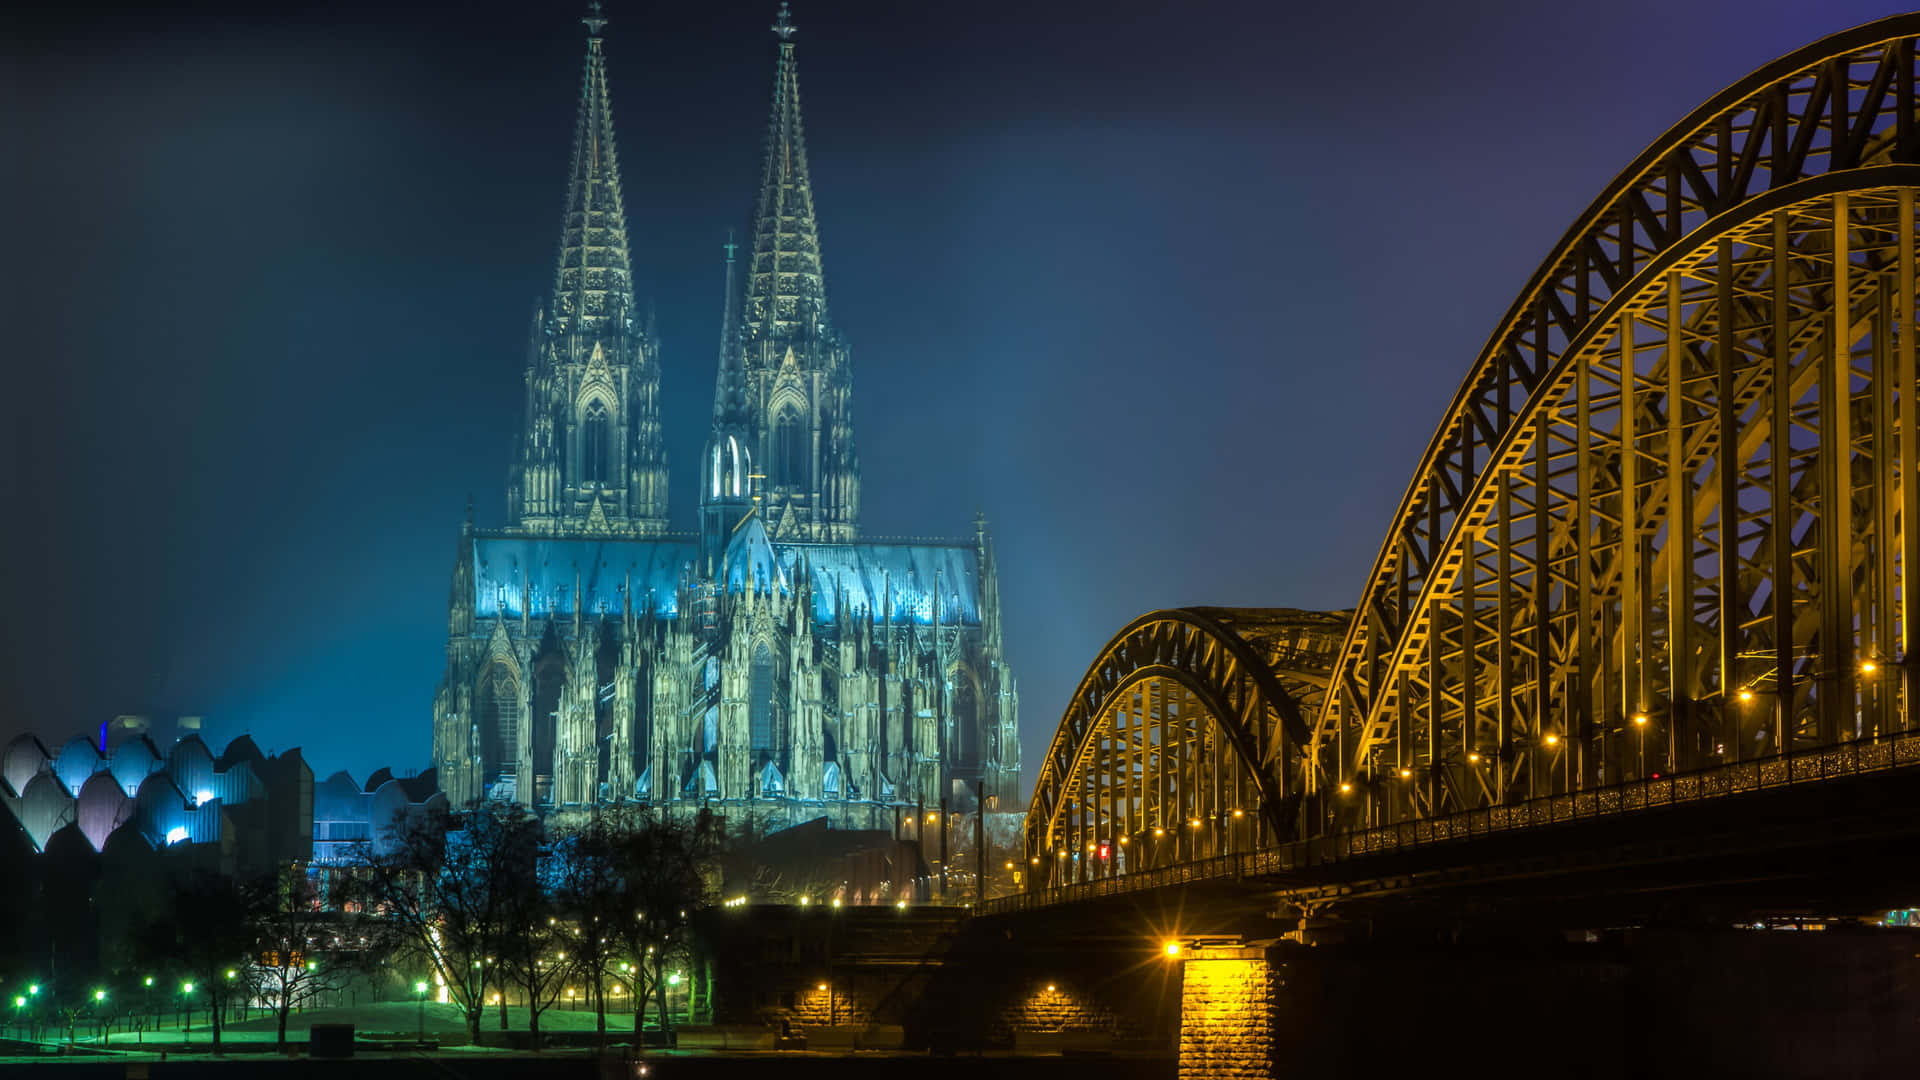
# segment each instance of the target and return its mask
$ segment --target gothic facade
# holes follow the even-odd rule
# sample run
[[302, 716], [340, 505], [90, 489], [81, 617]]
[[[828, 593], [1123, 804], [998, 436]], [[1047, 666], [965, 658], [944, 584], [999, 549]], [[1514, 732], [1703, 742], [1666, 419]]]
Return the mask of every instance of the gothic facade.
[[524, 422], [509, 475], [507, 527], [461, 526], [451, 592], [446, 669], [434, 698], [434, 765], [451, 802], [510, 798], [557, 814], [620, 800], [793, 822], [825, 816], [850, 827], [887, 825], [902, 808], [1010, 804], [1018, 788], [1017, 689], [1003, 658], [995, 561], [982, 519], [967, 539], [948, 541], [862, 539], [850, 350], [830, 318], [802, 124], [792, 23], [781, 5], [771, 114], [745, 257], [728, 244], [725, 299], [710, 433], [699, 465], [699, 532], [670, 533], [658, 394], [660, 355], [652, 330], [637, 316], [598, 5], [592, 13], [553, 295], [533, 319], [525, 371]]

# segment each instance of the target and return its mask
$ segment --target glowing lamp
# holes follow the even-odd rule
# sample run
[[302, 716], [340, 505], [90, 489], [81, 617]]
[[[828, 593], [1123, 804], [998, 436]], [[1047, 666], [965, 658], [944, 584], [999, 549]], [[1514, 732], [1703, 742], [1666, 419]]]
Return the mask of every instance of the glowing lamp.
[[1057, 990], [1055, 984], [1048, 984], [1045, 991], [1049, 993], [1053, 993]]
[[1743, 702], [1752, 701], [1753, 695], [1751, 691], [1742, 689], [1738, 694], [1738, 699]]
[[1636, 713], [1633, 718], [1633, 722], [1637, 725], [1645, 725], [1648, 721], [1648, 716], [1643, 713]]
[[1477, 753], [1468, 753], [1467, 760], [1471, 763], [1478, 763], [1480, 759], [1480, 755]]
[[1244, 810], [1240, 808], [1233, 809], [1233, 817], [1238, 818], [1244, 817]]
[[165, 838], [166, 844], [170, 846], [187, 840], [188, 836], [187, 830], [183, 827], [179, 826], [175, 826], [168, 831]]
[[824, 992], [828, 989], [828, 984], [824, 982], [818, 984], [817, 990]]
[[1402, 779], [1410, 779], [1413, 775], [1412, 770], [1407, 768], [1403, 768], [1399, 770], [1399, 774]]
[[1342, 794], [1351, 793], [1351, 784], [1344, 782], [1339, 785], [1339, 789]]
[[1877, 669], [1877, 664], [1871, 660], [1863, 660], [1859, 667], [1860, 672], [1865, 675], [1872, 675]]
[[901, 899], [897, 901], [895, 907], [901, 910], [905, 910], [908, 905], [906, 899]]
[[1163, 954], [1169, 958], [1173, 958], [1178, 957], [1181, 951], [1181, 944], [1176, 940], [1169, 940], [1163, 944]]
[[96, 990], [94, 997], [95, 1002], [99, 1002], [104, 1001], [106, 997], [106, 992], [103, 990]]
[[680, 982], [682, 977], [680, 972], [675, 971], [668, 976], [667, 982], [671, 986], [677, 986]]
[[1557, 745], [1560, 737], [1555, 733], [1548, 733], [1545, 737], [1546, 744], [1550, 746]]

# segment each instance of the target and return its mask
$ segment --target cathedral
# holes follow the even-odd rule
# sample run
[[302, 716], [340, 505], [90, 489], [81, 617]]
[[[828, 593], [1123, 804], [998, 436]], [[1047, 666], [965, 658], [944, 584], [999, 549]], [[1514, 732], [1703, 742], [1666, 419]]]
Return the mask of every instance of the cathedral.
[[829, 315], [814, 194], [808, 174], [792, 21], [781, 4], [770, 115], [747, 249], [726, 248], [724, 309], [709, 437], [699, 463], [698, 533], [669, 531], [669, 467], [662, 440], [659, 343], [636, 306], [598, 3], [591, 10], [559, 253], [551, 295], [533, 318], [524, 374], [524, 422], [509, 471], [505, 528], [461, 527], [452, 581], [446, 668], [434, 697], [433, 762], [451, 803], [502, 798], [559, 815], [617, 801], [715, 812], [771, 827], [826, 817], [837, 827], [886, 827], [916, 808], [1011, 807], [1018, 789], [1017, 689], [1003, 656], [995, 561], [983, 518], [960, 540], [864, 538], [850, 348]]

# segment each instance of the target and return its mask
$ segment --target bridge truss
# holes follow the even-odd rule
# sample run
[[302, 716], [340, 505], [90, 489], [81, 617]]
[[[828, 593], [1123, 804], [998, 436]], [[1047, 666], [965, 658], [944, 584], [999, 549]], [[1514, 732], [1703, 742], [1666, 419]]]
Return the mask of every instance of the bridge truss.
[[1026, 832], [1036, 880], [1084, 880], [1270, 844], [1457, 814], [1887, 737], [1910, 730], [1920, 650], [1911, 599], [1920, 564], [1920, 447], [1914, 337], [1916, 192], [1920, 187], [1914, 60], [1920, 16], [1898, 16], [1842, 33], [1767, 66], [1709, 101], [1642, 154], [1576, 221], [1515, 302], [1472, 367], [1419, 464], [1352, 615], [1318, 616], [1326, 654], [1276, 651], [1273, 641], [1304, 631], [1310, 612], [1190, 609], [1149, 614], [1120, 632], [1088, 671], [1042, 765]]

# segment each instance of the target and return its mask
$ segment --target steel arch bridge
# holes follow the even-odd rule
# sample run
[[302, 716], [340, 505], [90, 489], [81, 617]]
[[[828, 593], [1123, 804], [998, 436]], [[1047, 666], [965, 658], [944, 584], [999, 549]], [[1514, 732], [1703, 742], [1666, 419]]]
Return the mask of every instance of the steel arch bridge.
[[[1920, 418], [1915, 363], [1915, 201], [1920, 179], [1915, 57], [1920, 15], [1902, 15], [1843, 32], [1766, 66], [1708, 101], [1649, 147], [1579, 216], [1514, 301], [1469, 371], [1415, 470], [1351, 615], [1207, 608], [1155, 612], [1131, 623], [1100, 652], [1068, 707], [1037, 778], [1025, 832], [1033, 885], [1082, 881], [1339, 836], [1534, 804], [1626, 808], [1660, 782], [1734, 791], [1811, 759], [1887, 768], [1920, 760], [1911, 706], [1920, 659], [1912, 597], [1920, 567]], [[1324, 651], [1274, 645], [1318, 636]]]

